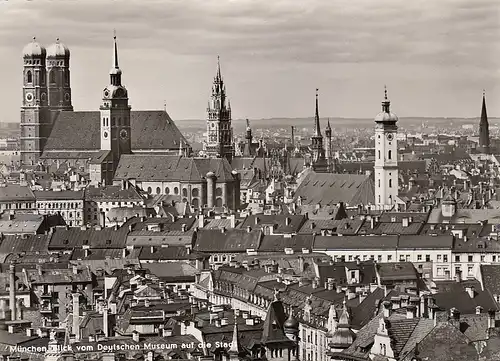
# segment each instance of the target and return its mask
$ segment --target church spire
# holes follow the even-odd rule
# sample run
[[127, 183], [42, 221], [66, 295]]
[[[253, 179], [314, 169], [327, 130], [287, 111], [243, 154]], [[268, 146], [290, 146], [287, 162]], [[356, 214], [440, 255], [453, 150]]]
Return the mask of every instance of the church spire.
[[489, 126], [486, 107], [485, 95], [485, 91], [483, 90], [482, 104], [481, 117], [479, 127], [479, 145], [481, 149], [482, 147], [482, 151], [488, 153], [489, 151], [490, 142], [489, 135]]
[[382, 103], [382, 111], [386, 113], [390, 113], [390, 100], [388, 100], [387, 89], [386, 85], [384, 85], [384, 99]]
[[317, 88], [316, 88], [316, 92], [315, 109], [315, 129], [314, 134], [316, 137], [320, 137], [321, 136], [320, 121], [319, 114], [318, 97], [318, 93], [319, 89]]
[[110, 77], [111, 85], [117, 86], [121, 86], [121, 76], [122, 72], [121, 71], [118, 64], [118, 55], [116, 31], [114, 31], [113, 42], [114, 40], [113, 57], [113, 66], [110, 72]]
[[217, 78], [220, 79], [221, 79], [221, 75], [220, 62], [220, 57], [218, 54], [217, 59]]

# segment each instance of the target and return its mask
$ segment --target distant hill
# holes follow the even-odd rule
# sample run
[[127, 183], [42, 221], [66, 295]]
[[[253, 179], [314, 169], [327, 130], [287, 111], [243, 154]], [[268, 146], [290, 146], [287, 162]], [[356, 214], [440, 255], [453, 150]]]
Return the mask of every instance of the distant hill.
[[[288, 128], [294, 125], [297, 129], [306, 128], [311, 128], [313, 124], [313, 118], [270, 118], [266, 119], [250, 119], [251, 126], [255, 129], [264, 129], [262, 128], [275, 129]], [[413, 126], [418, 126], [424, 123], [428, 126], [439, 126], [473, 124], [479, 124], [479, 118], [446, 118], [438, 117], [434, 118], [416, 117], [399, 118], [399, 125], [408, 127]], [[333, 128], [342, 128], [369, 127], [373, 126], [374, 119], [360, 118], [326, 118], [322, 117], [321, 120], [322, 127], [325, 127], [328, 120]], [[176, 120], [177, 126], [183, 130], [192, 131], [204, 129], [206, 125], [205, 120], [192, 120]], [[235, 132], [239, 133], [245, 130], [246, 122], [244, 119], [236, 119], [232, 121]], [[489, 118], [490, 125], [500, 125], [500, 118]]]

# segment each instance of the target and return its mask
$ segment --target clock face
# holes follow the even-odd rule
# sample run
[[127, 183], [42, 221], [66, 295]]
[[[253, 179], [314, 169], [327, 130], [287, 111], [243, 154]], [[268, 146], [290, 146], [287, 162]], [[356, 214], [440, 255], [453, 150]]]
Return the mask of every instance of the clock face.
[[106, 139], [108, 137], [108, 133], [106, 131], [103, 133], [103, 137]]
[[128, 137], [128, 133], [124, 128], [122, 131], [121, 129], [120, 136], [122, 139], [126, 139]]
[[31, 102], [33, 99], [33, 94], [31, 93], [26, 93], [26, 96], [25, 97], [28, 102]]
[[104, 92], [104, 96], [105, 98], [109, 97], [109, 91], [106, 89]]
[[388, 133], [387, 136], [386, 136], [389, 141], [392, 141], [394, 139], [394, 135], [392, 133]]

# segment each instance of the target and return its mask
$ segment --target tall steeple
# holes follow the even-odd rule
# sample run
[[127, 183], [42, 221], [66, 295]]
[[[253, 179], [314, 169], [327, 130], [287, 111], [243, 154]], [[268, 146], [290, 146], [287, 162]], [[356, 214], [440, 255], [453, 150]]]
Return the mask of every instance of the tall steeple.
[[316, 89], [315, 111], [315, 123], [314, 128], [315, 126], [314, 132], [314, 136], [319, 137], [321, 137], [321, 133], [320, 122], [319, 114], [318, 97], [318, 93], [319, 89]]
[[311, 143], [312, 157], [311, 162], [314, 170], [319, 172], [323, 172], [327, 171], [328, 165], [326, 161], [325, 155], [325, 151], [323, 147], [323, 138], [321, 134], [320, 121], [319, 115], [318, 94], [318, 89], [316, 89], [315, 102], [315, 113], [314, 132], [311, 138]]
[[110, 71], [110, 84], [116, 86], [121, 86], [121, 77], [122, 73], [119, 67], [118, 58], [118, 53], [116, 32], [115, 30], [113, 40], [114, 38], [113, 59], [113, 65]]
[[481, 117], [479, 127], [479, 144], [481, 151], [485, 153], [489, 153], [490, 151], [489, 125], [488, 120], [486, 106], [485, 95], [485, 91], [483, 90]]
[[231, 161], [233, 154], [233, 142], [231, 120], [231, 108], [229, 102], [226, 102], [226, 90], [221, 73], [220, 60], [218, 56], [217, 61], [217, 71], [213, 81], [211, 98], [207, 110], [207, 136], [204, 143], [204, 148], [205, 154], [209, 157], [224, 157]]

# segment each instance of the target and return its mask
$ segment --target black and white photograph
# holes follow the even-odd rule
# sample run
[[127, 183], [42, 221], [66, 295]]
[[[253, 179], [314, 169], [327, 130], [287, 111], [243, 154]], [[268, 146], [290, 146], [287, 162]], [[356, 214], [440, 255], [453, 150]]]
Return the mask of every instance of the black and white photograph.
[[500, 54], [500, 0], [0, 0], [0, 361], [500, 361]]

